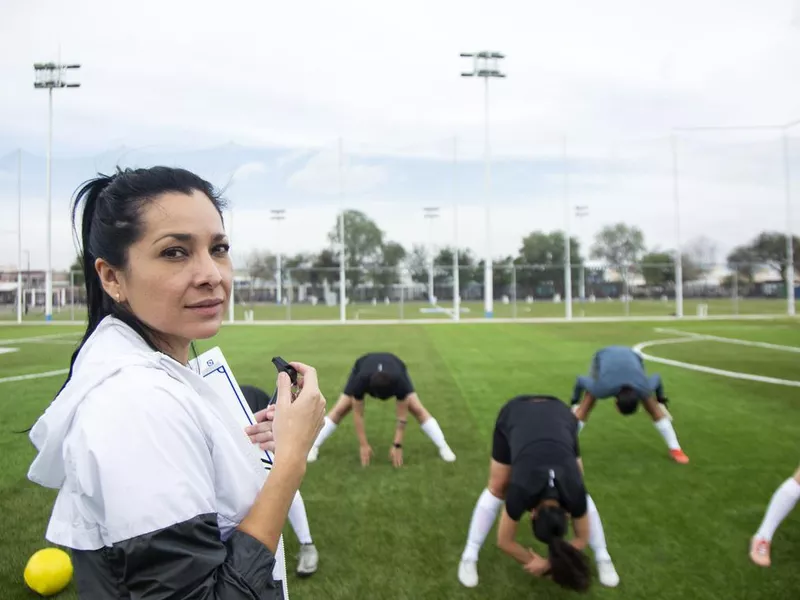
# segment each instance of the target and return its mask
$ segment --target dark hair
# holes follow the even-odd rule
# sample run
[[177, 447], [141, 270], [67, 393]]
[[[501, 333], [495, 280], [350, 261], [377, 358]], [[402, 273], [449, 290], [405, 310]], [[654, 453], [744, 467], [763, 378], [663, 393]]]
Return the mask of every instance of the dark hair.
[[637, 411], [639, 403], [639, 395], [635, 390], [626, 386], [620, 390], [616, 397], [616, 404], [621, 414], [628, 416], [633, 414]]
[[[129, 247], [142, 237], [142, 212], [145, 205], [164, 193], [182, 193], [188, 195], [195, 191], [205, 194], [213, 204], [222, 219], [225, 204], [212, 185], [197, 175], [185, 169], [157, 166], [145, 169], [119, 169], [113, 176], [101, 175], [83, 184], [77, 192], [72, 209], [73, 228], [81, 243], [80, 257], [85, 282], [88, 313], [88, 322], [86, 330], [70, 361], [70, 371], [64, 386], [70, 380], [74, 363], [83, 345], [106, 316], [112, 315], [128, 325], [141, 336], [150, 347], [157, 351], [158, 333], [133, 314], [124, 304], [113, 301], [104, 290], [94, 265], [96, 258], [102, 258], [112, 266], [121, 269], [127, 266]], [[78, 229], [77, 214], [82, 202], [83, 207], [80, 225]]]
[[588, 590], [591, 582], [591, 572], [588, 559], [585, 554], [563, 539], [568, 527], [568, 520], [565, 510], [559, 506], [544, 506], [537, 510], [532, 522], [532, 528], [535, 537], [548, 545], [549, 552], [550, 572], [554, 582], [565, 588], [583, 592]]
[[384, 371], [377, 371], [370, 376], [369, 381], [369, 388], [373, 395], [377, 394], [382, 395], [386, 394], [391, 387], [393, 379], [392, 375]]

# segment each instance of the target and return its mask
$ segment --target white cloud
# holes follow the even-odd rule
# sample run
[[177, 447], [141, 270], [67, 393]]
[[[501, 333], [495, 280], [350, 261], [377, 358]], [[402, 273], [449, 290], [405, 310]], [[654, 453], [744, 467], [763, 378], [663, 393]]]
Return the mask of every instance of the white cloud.
[[294, 171], [287, 179], [287, 187], [316, 194], [333, 195], [338, 194], [340, 187], [344, 185], [348, 195], [358, 195], [373, 190], [388, 180], [388, 172], [384, 167], [357, 163], [357, 159], [350, 157], [343, 159], [340, 168], [338, 151], [322, 150], [313, 155], [302, 167]]

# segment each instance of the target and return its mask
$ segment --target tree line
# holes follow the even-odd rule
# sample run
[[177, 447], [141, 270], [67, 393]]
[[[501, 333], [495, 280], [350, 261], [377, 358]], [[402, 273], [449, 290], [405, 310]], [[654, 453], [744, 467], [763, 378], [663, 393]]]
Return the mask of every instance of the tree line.
[[[376, 286], [388, 286], [400, 281], [399, 271], [405, 268], [413, 282], [427, 283], [429, 275], [428, 249], [423, 244], [414, 244], [408, 250], [400, 243], [389, 239], [375, 221], [360, 210], [346, 210], [344, 214], [346, 277], [348, 289], [367, 282]], [[674, 250], [648, 247], [641, 228], [623, 223], [616, 223], [604, 227], [595, 237], [588, 253], [590, 259], [597, 260], [621, 275], [641, 275], [649, 286], [669, 287], [675, 280]], [[565, 237], [563, 231], [537, 231], [523, 237], [517, 254], [497, 257], [493, 262], [494, 288], [509, 286], [514, 275], [519, 286], [534, 286], [551, 282], [558, 291], [563, 287], [563, 267], [565, 263]], [[783, 232], [764, 231], [747, 243], [737, 247], [726, 256], [727, 267], [738, 274], [740, 283], [751, 283], [761, 266], [774, 270], [777, 279], [782, 278], [786, 263], [786, 238]], [[340, 236], [337, 220], [327, 236], [328, 246], [317, 253], [302, 253], [282, 257], [282, 271], [290, 270], [293, 283], [319, 285], [325, 277], [329, 282], [338, 281]], [[682, 251], [683, 281], [700, 280], [718, 265], [718, 246], [711, 238], [702, 235], [687, 242]], [[484, 261], [467, 248], [459, 248], [458, 253], [460, 288], [483, 280]], [[252, 279], [273, 280], [276, 274], [276, 257], [268, 251], [256, 250], [247, 259], [247, 270]], [[453, 247], [442, 247], [434, 257], [434, 285], [452, 285]], [[572, 236], [570, 240], [573, 286], [577, 285], [585, 259], [579, 240]], [[586, 268], [586, 278], [594, 283], [602, 282], [604, 273]], [[800, 268], [800, 239], [794, 236], [794, 261], [796, 269]]]
[[[364, 211], [346, 210], [344, 214], [346, 269], [347, 286], [350, 290], [365, 283], [384, 288], [400, 282], [400, 271], [405, 268], [413, 282], [427, 283], [429, 275], [428, 249], [417, 243], [407, 250], [401, 243], [387, 239], [386, 233]], [[589, 259], [598, 260], [622, 276], [641, 275], [648, 286], [667, 287], [675, 284], [674, 250], [647, 246], [642, 229], [622, 222], [604, 226], [595, 237], [588, 253]], [[494, 258], [493, 274], [495, 289], [510, 286], [514, 276], [518, 286], [534, 287], [547, 283], [563, 293], [563, 269], [565, 262], [565, 232], [557, 230], [548, 232], [536, 230], [523, 237], [517, 254]], [[786, 236], [782, 232], [764, 231], [745, 244], [736, 247], [725, 257], [728, 268], [738, 274], [740, 284], [752, 283], [758, 270], [765, 267], [773, 271], [777, 279], [782, 279], [786, 264]], [[330, 283], [338, 281], [340, 237], [337, 218], [327, 237], [328, 246], [315, 253], [299, 253], [282, 257], [282, 272], [291, 274], [292, 283], [320, 286], [325, 278]], [[684, 282], [702, 279], [718, 264], [717, 244], [705, 235], [686, 242], [681, 255]], [[467, 248], [460, 248], [458, 254], [460, 287], [462, 291], [468, 286], [483, 281], [484, 261]], [[270, 281], [276, 278], [277, 259], [274, 254], [265, 250], [255, 250], [247, 257], [246, 266], [250, 278]], [[452, 285], [453, 247], [442, 247], [434, 258], [434, 286]], [[579, 240], [572, 236], [570, 240], [573, 286], [577, 286], [585, 260]], [[605, 273], [586, 268], [585, 283], [603, 283]], [[793, 236], [795, 273], [800, 272], [800, 238]], [[80, 272], [79, 257], [70, 269]], [[75, 285], [82, 285], [82, 276], [76, 272]]]

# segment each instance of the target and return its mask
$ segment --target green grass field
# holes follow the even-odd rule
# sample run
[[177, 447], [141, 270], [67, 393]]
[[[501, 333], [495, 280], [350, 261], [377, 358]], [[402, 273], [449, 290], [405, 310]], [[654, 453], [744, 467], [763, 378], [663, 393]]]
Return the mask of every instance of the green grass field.
[[[455, 575], [474, 504], [486, 482], [493, 422], [500, 406], [515, 394], [533, 392], [556, 394], [567, 400], [576, 375], [586, 370], [593, 351], [603, 344], [628, 344], [677, 336], [654, 331], [659, 327], [800, 347], [800, 322], [784, 319], [769, 321], [720, 321], [673, 323], [484, 324], [360, 326], [225, 327], [215, 339], [201, 343], [199, 350], [220, 344], [241, 382], [271, 387], [275, 375], [268, 358], [276, 354], [315, 365], [330, 406], [335, 402], [355, 358], [362, 352], [383, 349], [398, 353], [406, 361], [422, 401], [438, 420], [459, 460], [447, 465], [413, 421], [407, 432], [404, 468], [393, 470], [388, 459], [394, 420], [393, 405], [368, 398], [366, 412], [367, 433], [376, 455], [368, 469], [361, 468], [352, 421], [349, 417], [322, 448], [318, 462], [310, 465], [302, 489], [320, 559], [319, 572], [305, 581], [290, 575], [291, 599], [388, 599], [571, 598], [549, 581], [533, 579], [494, 546], [494, 529], [479, 558], [480, 585], [471, 591], [461, 587]], [[644, 413], [623, 419], [607, 402], [598, 406], [581, 435], [587, 485], [599, 509], [621, 582], [615, 590], [594, 585], [588, 597], [632, 599], [771, 599], [795, 597], [800, 586], [800, 509], [786, 520], [773, 541], [773, 568], [755, 568], [747, 558], [748, 540], [758, 525], [772, 493], [798, 466], [797, 440], [800, 435], [800, 388], [733, 379], [650, 362], [647, 368], [664, 376], [676, 430], [691, 463], [683, 467], [670, 461], [662, 439]], [[78, 326], [0, 326], [0, 346], [19, 350], [0, 355], [0, 456], [0, 510], [4, 517], [0, 548], [0, 597], [11, 600], [34, 597], [25, 587], [21, 576], [28, 556], [46, 544], [43, 536], [55, 494], [28, 482], [25, 474], [35, 452], [25, 435], [11, 433], [28, 427], [45, 408], [63, 381], [63, 376], [4, 382], [9, 377], [67, 368]], [[646, 348], [648, 354], [727, 370], [799, 381], [797, 352], [703, 341]], [[294, 569], [297, 540], [286, 524], [288, 567]], [[529, 528], [521, 528], [524, 543], [537, 547]], [[52, 334], [67, 334], [60, 338], [30, 339]], [[72, 586], [60, 598], [75, 598]]]
[[[627, 303], [616, 300], [599, 300], [595, 302], [573, 301], [573, 317], [578, 318], [671, 316], [675, 311], [675, 301], [647, 300], [635, 300]], [[787, 304], [786, 299], [742, 298], [738, 300], [723, 298], [704, 300], [687, 298], [684, 302], [684, 314], [688, 316], [696, 315], [698, 304], [706, 304], [709, 316], [749, 315], [758, 314], [773, 315], [786, 314]], [[312, 305], [308, 303], [287, 305], [267, 304], [236, 304], [235, 319], [242, 322], [245, 318], [245, 310], [252, 310], [254, 320], [339, 320], [339, 306]], [[451, 319], [447, 313], [422, 312], [431, 307], [427, 302], [386, 303], [355, 302], [346, 306], [347, 320]], [[521, 297], [516, 303], [494, 302], [494, 317], [499, 318], [563, 318], [565, 314], [565, 304], [548, 301], [527, 302]], [[71, 307], [54, 308], [53, 319], [57, 321], [82, 320], [86, 310], [82, 307]], [[462, 302], [461, 315], [463, 319], [484, 318], [484, 309], [482, 301]], [[6, 305], [0, 308], [0, 321], [16, 320], [16, 307]], [[43, 307], [35, 307], [24, 317], [24, 321], [44, 321]], [[440, 308], [452, 310], [452, 302], [441, 302]], [[800, 309], [800, 301], [795, 305]]]

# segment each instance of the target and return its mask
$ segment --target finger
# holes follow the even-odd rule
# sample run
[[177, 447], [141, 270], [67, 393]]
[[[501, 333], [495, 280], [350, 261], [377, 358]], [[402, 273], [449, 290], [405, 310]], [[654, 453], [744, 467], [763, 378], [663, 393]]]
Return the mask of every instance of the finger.
[[266, 408], [259, 411], [254, 414], [254, 418], [256, 423], [259, 423], [264, 421], [267, 420], [267, 416], [268, 414], [269, 408]]
[[291, 388], [291, 381], [288, 375], [284, 372], [280, 372], [277, 379], [277, 391], [276, 412], [278, 407], [290, 405], [292, 401]]
[[275, 449], [275, 444], [273, 440], [269, 442], [259, 444], [259, 446], [262, 450], [266, 450], [274, 453]]
[[269, 431], [270, 432], [261, 432], [257, 434], [250, 436], [250, 440], [254, 443], [264, 443], [274, 441], [274, 436], [273, 432]]
[[298, 383], [302, 383], [301, 387], [305, 387], [307, 385], [317, 386], [318, 384], [316, 369], [303, 363], [295, 362], [289, 362], [290, 365], [297, 370], [298, 374], [302, 376], [302, 378], [298, 377]]

